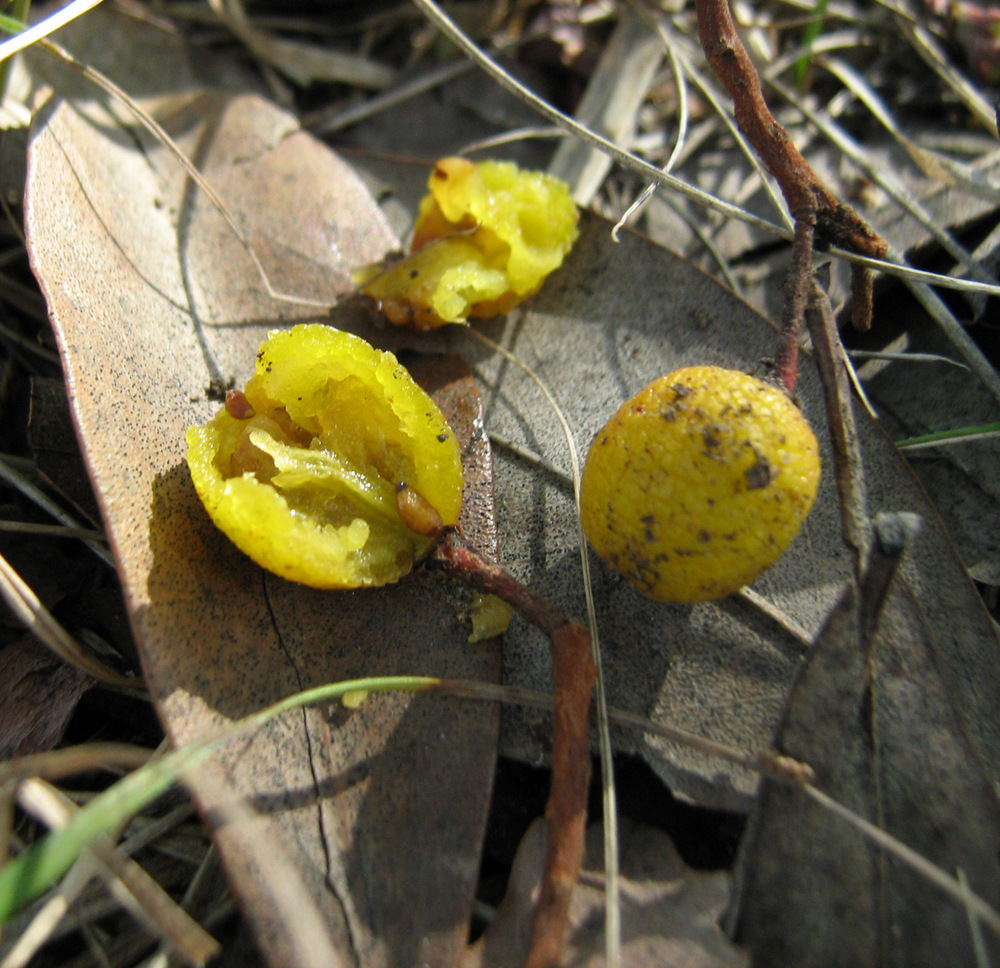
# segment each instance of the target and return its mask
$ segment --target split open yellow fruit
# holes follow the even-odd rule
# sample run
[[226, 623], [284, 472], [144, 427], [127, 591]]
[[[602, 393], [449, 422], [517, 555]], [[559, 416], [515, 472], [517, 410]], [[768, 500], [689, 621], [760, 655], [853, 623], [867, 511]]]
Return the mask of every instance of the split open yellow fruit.
[[399, 579], [430, 549], [441, 529], [457, 522], [462, 502], [463, 476], [458, 442], [436, 404], [391, 354], [379, 351], [358, 337], [316, 323], [272, 333], [260, 350], [252, 378], [207, 425], [189, 428], [187, 459], [196, 490], [215, 524], [245, 553], [262, 566], [287, 579], [320, 588], [344, 588], [384, 584]]
[[454, 156], [437, 162], [429, 181], [430, 194], [421, 202], [410, 255], [389, 265], [368, 266], [354, 274], [361, 290], [391, 323], [425, 329], [466, 320], [470, 316], [492, 316], [508, 311], [539, 290], [545, 278], [561, 264], [576, 238], [578, 214], [567, 185], [544, 173], [521, 170], [511, 162], [485, 161], [477, 164]]
[[740, 372], [708, 366], [681, 369], [655, 381], [626, 402], [597, 435], [588, 455], [581, 482], [581, 518], [585, 533], [599, 555], [644, 594], [661, 601], [681, 603], [715, 599], [733, 593], [774, 563], [797, 534], [815, 499], [820, 476], [818, 445], [811, 427], [787, 395], [775, 387]]

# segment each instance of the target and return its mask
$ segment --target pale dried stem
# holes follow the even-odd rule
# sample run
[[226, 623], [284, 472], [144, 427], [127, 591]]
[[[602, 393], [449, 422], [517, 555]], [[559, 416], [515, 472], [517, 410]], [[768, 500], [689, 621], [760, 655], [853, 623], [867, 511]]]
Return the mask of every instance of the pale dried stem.
[[870, 528], [866, 507], [863, 465], [852, 406], [849, 369], [832, 308], [825, 292], [813, 280], [806, 317], [824, 392], [828, 428], [830, 432], [844, 541], [854, 552], [854, 576], [857, 581], [867, 551]]
[[[192, 965], [204, 965], [220, 952], [219, 944], [183, 911], [140, 866], [115, 847], [108, 836], [101, 835], [89, 844], [90, 853], [103, 870], [109, 887], [121, 903], [148, 924]], [[19, 793], [20, 803], [54, 829], [67, 822], [78, 808], [55, 789], [42, 781], [35, 779], [22, 784]]]

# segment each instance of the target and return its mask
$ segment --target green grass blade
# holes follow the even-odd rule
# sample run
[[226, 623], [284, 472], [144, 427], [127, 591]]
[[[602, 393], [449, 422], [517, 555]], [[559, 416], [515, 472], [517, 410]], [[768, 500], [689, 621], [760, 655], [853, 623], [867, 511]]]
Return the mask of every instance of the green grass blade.
[[897, 448], [901, 450], [911, 450], [941, 444], [966, 440], [990, 437], [1000, 435], [1000, 423], [990, 423], [982, 425], [937, 432], [896, 441]]
[[48, 835], [28, 848], [0, 870], [0, 925], [52, 886], [73, 864], [97, 836], [114, 832], [132, 816], [171, 786], [183, 771], [195, 768], [209, 753], [208, 745], [198, 744], [197, 748], [187, 747], [141, 767], [96, 797], [76, 814], [63, 828]]
[[259, 727], [287, 711], [338, 699], [349, 693], [397, 691], [417, 692], [436, 687], [441, 680], [431, 677], [396, 676], [361, 679], [325, 685], [301, 692], [234, 723], [219, 736], [190, 744], [142, 766], [91, 800], [64, 827], [45, 836], [0, 869], [0, 926], [51, 887], [66, 873], [98, 835], [116, 833], [128, 820], [187, 773], [194, 770], [222, 743], [237, 735]]
[[[807, 47], [813, 43], [819, 36], [824, 23], [828, 4], [828, 0], [817, 0], [813, 16], [806, 27], [802, 39], [802, 45]], [[803, 90], [807, 81], [810, 63], [808, 55], [804, 55], [795, 62], [794, 69], [795, 82], [799, 90]]]

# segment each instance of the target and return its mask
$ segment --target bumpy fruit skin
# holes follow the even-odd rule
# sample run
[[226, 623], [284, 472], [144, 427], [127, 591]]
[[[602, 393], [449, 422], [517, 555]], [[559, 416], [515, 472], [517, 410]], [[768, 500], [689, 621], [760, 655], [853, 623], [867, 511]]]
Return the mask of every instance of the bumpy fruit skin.
[[702, 365], [679, 370], [658, 379], [624, 404], [596, 437], [589, 452], [581, 481], [581, 518], [585, 533], [598, 554], [641, 592], [659, 601], [684, 603], [715, 599], [738, 590], [775, 562], [795, 536], [813, 504], [821, 474], [816, 437], [798, 409], [782, 391], [743, 373]]
[[464, 321], [470, 316], [492, 316], [508, 311], [539, 290], [545, 278], [560, 265], [577, 237], [578, 213], [566, 184], [541, 172], [522, 171], [510, 162], [486, 161], [476, 164], [458, 157], [439, 160], [429, 180], [430, 194], [423, 199], [415, 227], [411, 254], [390, 266], [370, 266], [354, 274], [363, 292], [392, 323], [426, 329]]
[[[427, 522], [440, 521], [440, 528], [456, 523], [461, 508], [463, 480], [459, 444], [437, 406], [390, 353], [380, 352], [358, 337], [318, 324], [305, 324], [271, 334], [258, 353], [255, 372], [241, 395], [205, 425], [188, 429], [188, 462], [196, 490], [215, 524], [251, 559], [284, 578], [319, 588], [344, 588], [385, 584], [404, 576], [435, 541]], [[400, 502], [399, 495], [418, 496], [420, 534], [403, 521], [413, 519], [412, 502]]]

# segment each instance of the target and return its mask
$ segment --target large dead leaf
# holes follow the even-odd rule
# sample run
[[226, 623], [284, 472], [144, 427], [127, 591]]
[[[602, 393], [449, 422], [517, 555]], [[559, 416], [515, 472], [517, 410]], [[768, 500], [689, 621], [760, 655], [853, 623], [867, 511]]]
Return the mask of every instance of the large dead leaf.
[[[45, 290], [64, 360], [73, 414], [119, 565], [150, 688], [173, 741], [181, 744], [288, 694], [325, 682], [368, 675], [422, 673], [493, 680], [499, 672], [496, 643], [469, 647], [461, 597], [445, 585], [422, 577], [382, 590], [326, 595], [280, 581], [251, 564], [212, 527], [194, 494], [184, 461], [183, 430], [218, 407], [205, 396], [211, 378], [222, 374], [245, 380], [267, 329], [303, 313], [302, 307], [268, 298], [245, 250], [169, 154], [96, 103], [51, 105], [40, 114], [32, 142], [27, 215], [34, 267]], [[452, 962], [464, 942], [493, 767], [496, 711], [453, 701], [380, 696], [353, 713], [317, 709], [295, 714], [233, 747], [191, 784], [213, 821], [231, 874], [273, 964], [330, 964], [346, 958], [366, 965]], [[395, 242], [356, 176], [283, 114], [256, 99], [195, 96], [173, 103], [166, 123], [236, 212], [278, 288], [329, 300], [349, 287], [347, 268], [381, 256]], [[424, 371], [426, 380], [441, 392], [471, 461], [465, 528], [488, 552], [493, 546], [488, 457], [471, 384], [455, 361]], [[243, 799], [261, 816], [253, 822], [232, 822]], [[359, 321], [335, 314], [334, 324]]]
[[[806, 364], [798, 391], [803, 408], [824, 442], [824, 479], [816, 508], [787, 557], [753, 587], [807, 634], [804, 640], [738, 596], [710, 605], [671, 607], [649, 602], [599, 567], [596, 592], [612, 703], [752, 750], [769, 743], [795, 669], [850, 573], [850, 559], [843, 547], [819, 379]], [[610, 224], [584, 216], [580, 240], [564, 266], [525, 309], [506, 321], [476, 324], [540, 372], [565, 409], [582, 450], [619, 404], [651, 380], [679, 366], [710, 363], [751, 370], [775, 354], [776, 334], [769, 322], [688, 262], [626, 232], [620, 245], [610, 244]], [[907, 465], [879, 427], [859, 413], [870, 509], [911, 509], [928, 522], [904, 573], [934, 628], [957, 706], [990, 762], [998, 762], [1000, 645], [994, 628], [933, 509]], [[497, 501], [503, 561], [521, 578], [574, 614], [583, 615], [584, 604], [568, 478], [559, 479], [500, 449], [497, 460]], [[444, 139], [443, 152], [484, 136], [482, 117], [444, 105], [467, 96], [475, 81], [468, 80], [389, 110], [349, 134], [363, 154], [356, 161], [413, 202], [413, 171], [379, 158], [379, 152], [427, 154], [431, 139]], [[531, 380], [458, 330], [450, 333], [452, 347], [472, 362], [485, 385], [488, 428], [568, 474], [566, 447], [549, 407]], [[642, 753], [675, 792], [716, 806], [747, 808], [757, 779], [660, 740], [621, 734], [618, 746]], [[547, 646], [540, 635], [516, 620], [505, 643], [505, 678], [519, 685], [548, 688]], [[504, 710], [501, 751], [533, 763], [546, 754], [549, 730], [541, 714]], [[496, 113], [524, 110], [517, 100], [490, 102]], [[518, 157], [538, 142], [517, 146]]]
[[[897, 579], [889, 586], [870, 652], [856, 595], [848, 592], [831, 614], [795, 684], [775, 742], [781, 752], [811, 763], [821, 789], [911, 846], [948, 873], [960, 872], [971, 889], [997, 908], [1000, 904], [1000, 807], [994, 787], [964, 733], [936, 657], [939, 644], [904, 584]], [[967, 909], [910, 867], [888, 855], [795, 788], [768, 781], [763, 786], [745, 848], [736, 930], [760, 966], [851, 964], [855, 966], [897, 965], [911, 967], [977, 963], [976, 944]], [[887, 591], [876, 580], [864, 582], [861, 613], [869, 612]], [[1000, 944], [990, 934], [983, 943], [994, 961]]]
[[[632, 234], [610, 245], [608, 223], [585, 217], [578, 246], [523, 316], [486, 329], [534, 368], [555, 391], [583, 448], [621, 402], [655, 377], [676, 368], [704, 362], [748, 370], [774, 353], [776, 334], [765, 320], [690, 264]], [[809, 644], [783, 630], [776, 620], [741, 597], [691, 606], [664, 606], [644, 599], [620, 579], [598, 567], [595, 587], [611, 703], [753, 751], [769, 744], [794, 673]], [[858, 413], [870, 511], [907, 509], [920, 513], [927, 523], [902, 571], [911, 593], [923, 608], [946, 683], [965, 728], [989, 764], [1000, 764], [1000, 648], [995, 630], [933, 510], [898, 453], [875, 423]], [[585, 609], [577, 559], [574, 513], [567, 484], [502, 451], [497, 462], [498, 517], [504, 558], [522, 579], [578, 615]], [[850, 573], [850, 558], [844, 549], [820, 384], [815, 368], [805, 364], [798, 389], [800, 404], [821, 437], [825, 474], [815, 508], [787, 554], [752, 587], [811, 637], [821, 627]], [[567, 448], [538, 390], [524, 374], [458, 333], [453, 343], [471, 361], [485, 384], [488, 428], [565, 470]], [[757, 780], [662, 740], [624, 734], [619, 745], [641, 752], [674, 791], [717, 806], [746, 807]], [[517, 684], [539, 686], [547, 677], [544, 643], [532, 629], [516, 623], [505, 641], [505, 676]], [[529, 759], [544, 751], [545, 730], [538, 714], [507, 716], [503, 747]]]

